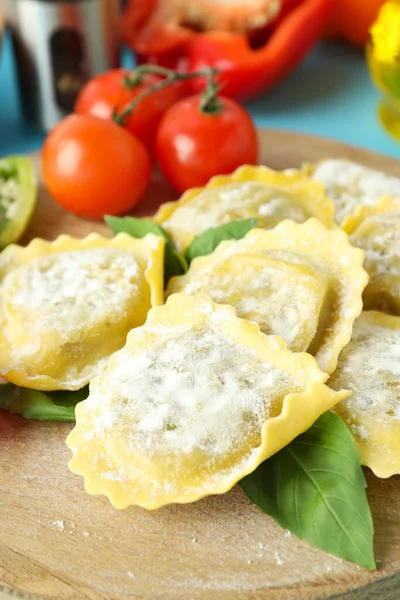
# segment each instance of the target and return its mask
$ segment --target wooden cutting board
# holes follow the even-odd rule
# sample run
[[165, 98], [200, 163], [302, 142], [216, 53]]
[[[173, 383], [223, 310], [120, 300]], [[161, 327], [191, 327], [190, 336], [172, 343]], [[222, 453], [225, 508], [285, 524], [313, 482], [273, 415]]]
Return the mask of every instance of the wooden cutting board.
[[[384, 481], [374, 477], [367, 470], [368, 492], [376, 528], [375, 545], [379, 570], [372, 573], [319, 551], [282, 530], [249, 501], [238, 486], [224, 496], [206, 498], [192, 505], [167, 507], [151, 514], [137, 507], [118, 513], [104, 497], [90, 497], [84, 492], [82, 479], [71, 474], [66, 467], [70, 452], [63, 441], [73, 425], [25, 421], [2, 413], [0, 417], [0, 593], [12, 589], [18, 598], [38, 597], [62, 600], [116, 600], [129, 599], [196, 600], [315, 600], [324, 598], [398, 600], [400, 593], [400, 476]], [[331, 141], [281, 131], [260, 131], [261, 162], [276, 169], [299, 166], [302, 161], [315, 161], [325, 157], [346, 157], [400, 176], [400, 162]], [[104, 225], [78, 219], [58, 208], [41, 188], [38, 207], [25, 241], [35, 236], [53, 239], [63, 232], [81, 236], [93, 231], [106, 232]], [[159, 202], [172, 199], [174, 195], [158, 177], [140, 211], [151, 212]]]

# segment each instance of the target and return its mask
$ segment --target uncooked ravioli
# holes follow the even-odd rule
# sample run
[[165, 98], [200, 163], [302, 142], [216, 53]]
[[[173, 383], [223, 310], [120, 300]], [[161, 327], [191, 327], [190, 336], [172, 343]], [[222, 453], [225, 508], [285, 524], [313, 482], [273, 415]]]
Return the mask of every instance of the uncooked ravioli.
[[382, 197], [388, 195], [400, 197], [400, 178], [375, 170], [345, 159], [326, 159], [314, 165], [306, 164], [302, 167], [305, 174], [310, 175], [325, 186], [327, 196], [333, 201], [335, 208], [335, 221], [347, 231], [348, 224], [352, 217], [357, 214], [362, 207], [374, 207], [378, 204]]
[[156, 236], [148, 236], [142, 240], [136, 240], [122, 233], [110, 240], [93, 233], [82, 241], [65, 235], [52, 242], [36, 239], [26, 247], [10, 246], [0, 255], [0, 375], [15, 384], [41, 390], [78, 389], [84, 386], [103, 369], [109, 356], [124, 345], [127, 333], [134, 327], [143, 324], [151, 305], [163, 303], [163, 239]]
[[336, 407], [335, 411], [343, 418], [355, 437], [363, 464], [371, 468], [378, 477], [386, 478], [400, 473], [400, 318], [373, 311], [365, 311], [356, 321], [352, 338], [340, 355], [337, 369], [329, 381], [330, 386], [337, 390], [343, 387], [351, 391], [350, 397]]
[[351, 243], [365, 251], [365, 262], [364, 266], [370, 277], [368, 285], [363, 293], [364, 306], [366, 310], [377, 309], [390, 314], [400, 315], [400, 200], [396, 201], [388, 198], [382, 201], [375, 209], [368, 212], [365, 219], [361, 221], [350, 237]]
[[257, 226], [270, 229], [284, 219], [289, 218], [297, 222], [303, 222], [312, 217], [316, 217], [328, 227], [333, 227], [334, 206], [325, 196], [323, 186], [303, 175], [298, 171], [276, 172], [262, 166], [255, 167], [243, 166], [230, 175], [214, 177], [204, 188], [195, 188], [187, 191], [179, 201], [162, 205], [154, 218], [169, 234], [178, 250], [185, 252], [194, 238], [208, 229], [222, 225], [232, 221], [250, 218], [257, 218]]
[[179, 292], [192, 295], [198, 293], [208, 294], [215, 302], [235, 306], [238, 316], [259, 323], [262, 333], [280, 335], [285, 341], [289, 349], [295, 352], [306, 351], [316, 336], [320, 320], [324, 320], [324, 315], [329, 309], [329, 282], [310, 265], [294, 263], [263, 254], [242, 253], [224, 258], [217, 251], [215, 262], [212, 255], [193, 261], [188, 272], [182, 276], [172, 278], [168, 284], [167, 295]]
[[70, 462], [71, 470], [85, 477], [85, 488], [91, 494], [106, 494], [116, 508], [126, 508], [134, 503], [151, 510], [170, 503], [192, 502], [206, 495], [224, 493], [265, 459], [286, 445], [300, 433], [308, 429], [319, 415], [347, 396], [347, 392], [335, 393], [324, 385], [327, 375], [320, 371], [315, 360], [309, 354], [289, 352], [280, 337], [263, 335], [256, 324], [238, 318], [233, 307], [216, 305], [209, 297], [174, 294], [165, 305], [151, 310], [145, 325], [130, 332], [125, 347], [112, 356], [105, 371], [91, 383], [89, 398], [76, 407], [77, 425], [66, 440], [74, 455]]
[[347, 234], [339, 230], [329, 230], [314, 218], [301, 225], [287, 219], [272, 230], [253, 229], [242, 240], [223, 241], [212, 254], [194, 259], [188, 272], [183, 276], [173, 278], [168, 285], [167, 293], [179, 292], [189, 294], [207, 292], [216, 302], [232, 304], [241, 316], [259, 323], [262, 330], [267, 333], [280, 333], [292, 350], [308, 351], [315, 356], [321, 369], [328, 373], [334, 372], [339, 353], [350, 339], [353, 322], [362, 310], [362, 293], [367, 283], [368, 277], [362, 266], [364, 258], [363, 252], [350, 246]]

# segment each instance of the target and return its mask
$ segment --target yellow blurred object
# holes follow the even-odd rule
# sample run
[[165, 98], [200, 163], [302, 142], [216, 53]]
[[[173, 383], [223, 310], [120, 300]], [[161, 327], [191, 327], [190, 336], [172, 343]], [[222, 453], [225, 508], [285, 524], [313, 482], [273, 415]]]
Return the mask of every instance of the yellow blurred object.
[[400, 140], [400, 0], [390, 0], [384, 4], [379, 12], [376, 22], [371, 26], [371, 41], [367, 46], [367, 60], [374, 83], [383, 94], [383, 98], [379, 106], [378, 112], [380, 120], [385, 129], [396, 139]]
[[372, 26], [370, 31], [372, 42], [372, 49], [374, 58], [377, 62], [381, 62], [390, 65], [399, 67], [400, 51], [400, 2], [396, 0], [390, 0], [384, 4], [378, 14], [377, 20]]

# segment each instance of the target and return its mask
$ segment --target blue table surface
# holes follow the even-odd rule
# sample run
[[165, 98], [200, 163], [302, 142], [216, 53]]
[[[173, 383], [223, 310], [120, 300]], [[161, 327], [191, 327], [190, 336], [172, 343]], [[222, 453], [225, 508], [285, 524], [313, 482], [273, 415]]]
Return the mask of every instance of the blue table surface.
[[[400, 144], [395, 141], [381, 128], [376, 117], [376, 109], [379, 96], [371, 82], [363, 52], [344, 44], [324, 42], [320, 44], [302, 65], [278, 87], [246, 105], [258, 126], [291, 130], [329, 137], [400, 158]], [[0, 56], [0, 155], [29, 152], [40, 148], [46, 134], [24, 126], [20, 112], [14, 62], [10, 36], [6, 34]], [[131, 60], [129, 56], [124, 58], [128, 65]]]

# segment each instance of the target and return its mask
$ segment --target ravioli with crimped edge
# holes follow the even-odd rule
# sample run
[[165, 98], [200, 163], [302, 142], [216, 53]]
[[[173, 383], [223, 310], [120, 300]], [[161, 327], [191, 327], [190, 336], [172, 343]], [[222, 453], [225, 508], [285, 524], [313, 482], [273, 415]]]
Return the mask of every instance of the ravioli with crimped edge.
[[325, 159], [316, 164], [303, 164], [303, 172], [321, 183], [325, 186], [327, 196], [331, 199], [335, 207], [335, 221], [347, 232], [354, 216], [359, 214], [363, 207], [375, 207], [380, 202], [381, 198], [388, 195], [400, 197], [400, 178], [367, 167], [346, 159]]
[[185, 252], [194, 238], [208, 229], [222, 225], [231, 221], [257, 217], [257, 226], [265, 228], [273, 227], [282, 220], [289, 218], [301, 223], [312, 217], [317, 218], [328, 227], [333, 227], [334, 205], [325, 195], [323, 185], [304, 176], [300, 171], [292, 170], [277, 172], [263, 166], [242, 166], [230, 175], [213, 177], [204, 188], [189, 189], [178, 201], [162, 204], [153, 219], [162, 225], [172, 239], [178, 250]]
[[365, 210], [359, 215], [359, 222], [350, 237], [351, 243], [365, 251], [365, 262], [364, 266], [370, 277], [369, 282], [363, 294], [364, 309], [368, 310], [372, 309], [380, 310], [387, 313], [400, 316], [400, 199], [393, 199], [389, 197], [383, 199], [376, 208]]
[[385, 478], [400, 473], [400, 405], [399, 401], [400, 379], [400, 317], [391, 316], [375, 311], [364, 311], [356, 321], [352, 338], [340, 355], [337, 369], [329, 381], [329, 385], [335, 389], [340, 389], [344, 386], [351, 391], [351, 395], [342, 403], [334, 410], [341, 416], [354, 435], [364, 465], [369, 466], [378, 477]]
[[124, 348], [111, 356], [105, 371], [91, 383], [89, 398], [76, 407], [77, 424], [66, 440], [74, 455], [69, 464], [72, 471], [83, 476], [88, 493], [106, 495], [116, 508], [122, 509], [134, 504], [152, 510], [171, 503], [188, 503], [208, 495], [225, 493], [238, 481], [312, 425], [318, 416], [346, 397], [347, 391], [334, 392], [324, 385], [328, 375], [320, 371], [314, 358], [305, 353], [291, 354], [280, 337], [262, 335], [257, 324], [238, 318], [233, 307], [215, 304], [208, 296], [190, 296], [175, 294], [170, 297], [165, 305], [151, 310], [145, 325], [132, 331]]
[[92, 234], [82, 240], [63, 235], [53, 242], [35, 239], [26, 247], [11, 245], [0, 254], [0, 376], [15, 384], [39, 390], [74, 390], [82, 388], [103, 369], [109, 356], [124, 345], [127, 334], [132, 328], [144, 324], [150, 306], [163, 303], [163, 275], [164, 239], [150, 234], [140, 241], [122, 233], [109, 240], [97, 234]]
[[308, 351], [315, 356], [321, 369], [328, 373], [333, 372], [340, 351], [350, 339], [353, 323], [362, 310], [362, 293], [369, 278], [362, 266], [364, 258], [363, 252], [351, 246], [347, 235], [338, 229], [330, 231], [314, 218], [302, 224], [287, 220], [270, 230], [252, 229], [242, 240], [223, 241], [212, 254], [194, 259], [185, 275], [170, 279], [166, 294], [179, 292], [187, 294], [208, 293], [215, 302], [231, 304], [236, 308], [239, 316], [257, 322], [264, 333], [281, 335], [292, 351]]

